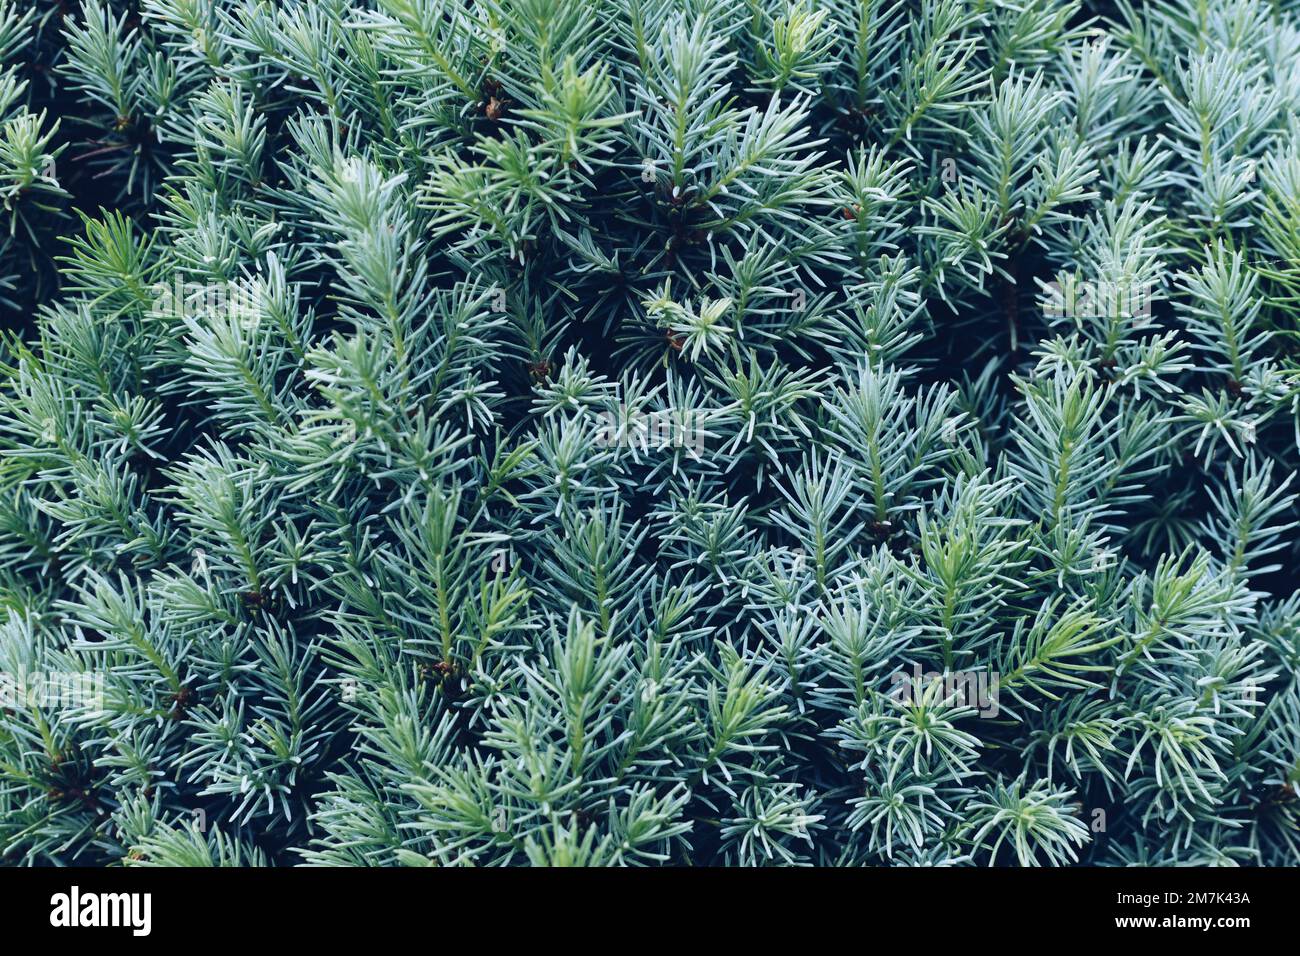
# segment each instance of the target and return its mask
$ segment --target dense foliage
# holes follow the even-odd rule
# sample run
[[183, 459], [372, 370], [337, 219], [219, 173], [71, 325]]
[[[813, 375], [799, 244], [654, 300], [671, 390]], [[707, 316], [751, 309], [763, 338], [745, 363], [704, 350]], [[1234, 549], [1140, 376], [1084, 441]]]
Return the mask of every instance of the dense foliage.
[[1294, 594], [1300, 421], [1300, 3], [1259, 0], [817, 0], [0, 0], [0, 261], [13, 328], [0, 347], [0, 852], [8, 864], [1300, 864], [1300, 599]]

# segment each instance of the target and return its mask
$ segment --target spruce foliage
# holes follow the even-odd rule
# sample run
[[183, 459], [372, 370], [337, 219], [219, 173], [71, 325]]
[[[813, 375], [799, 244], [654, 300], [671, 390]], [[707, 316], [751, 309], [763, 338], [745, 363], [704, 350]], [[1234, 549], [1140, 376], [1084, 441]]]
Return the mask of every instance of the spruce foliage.
[[1300, 862], [1300, 598], [1295, 591], [1300, 400], [1300, 3], [1255, 0], [300, 0], [0, 0], [0, 292], [16, 320], [0, 349], [0, 859], [12, 865], [1295, 865]]

